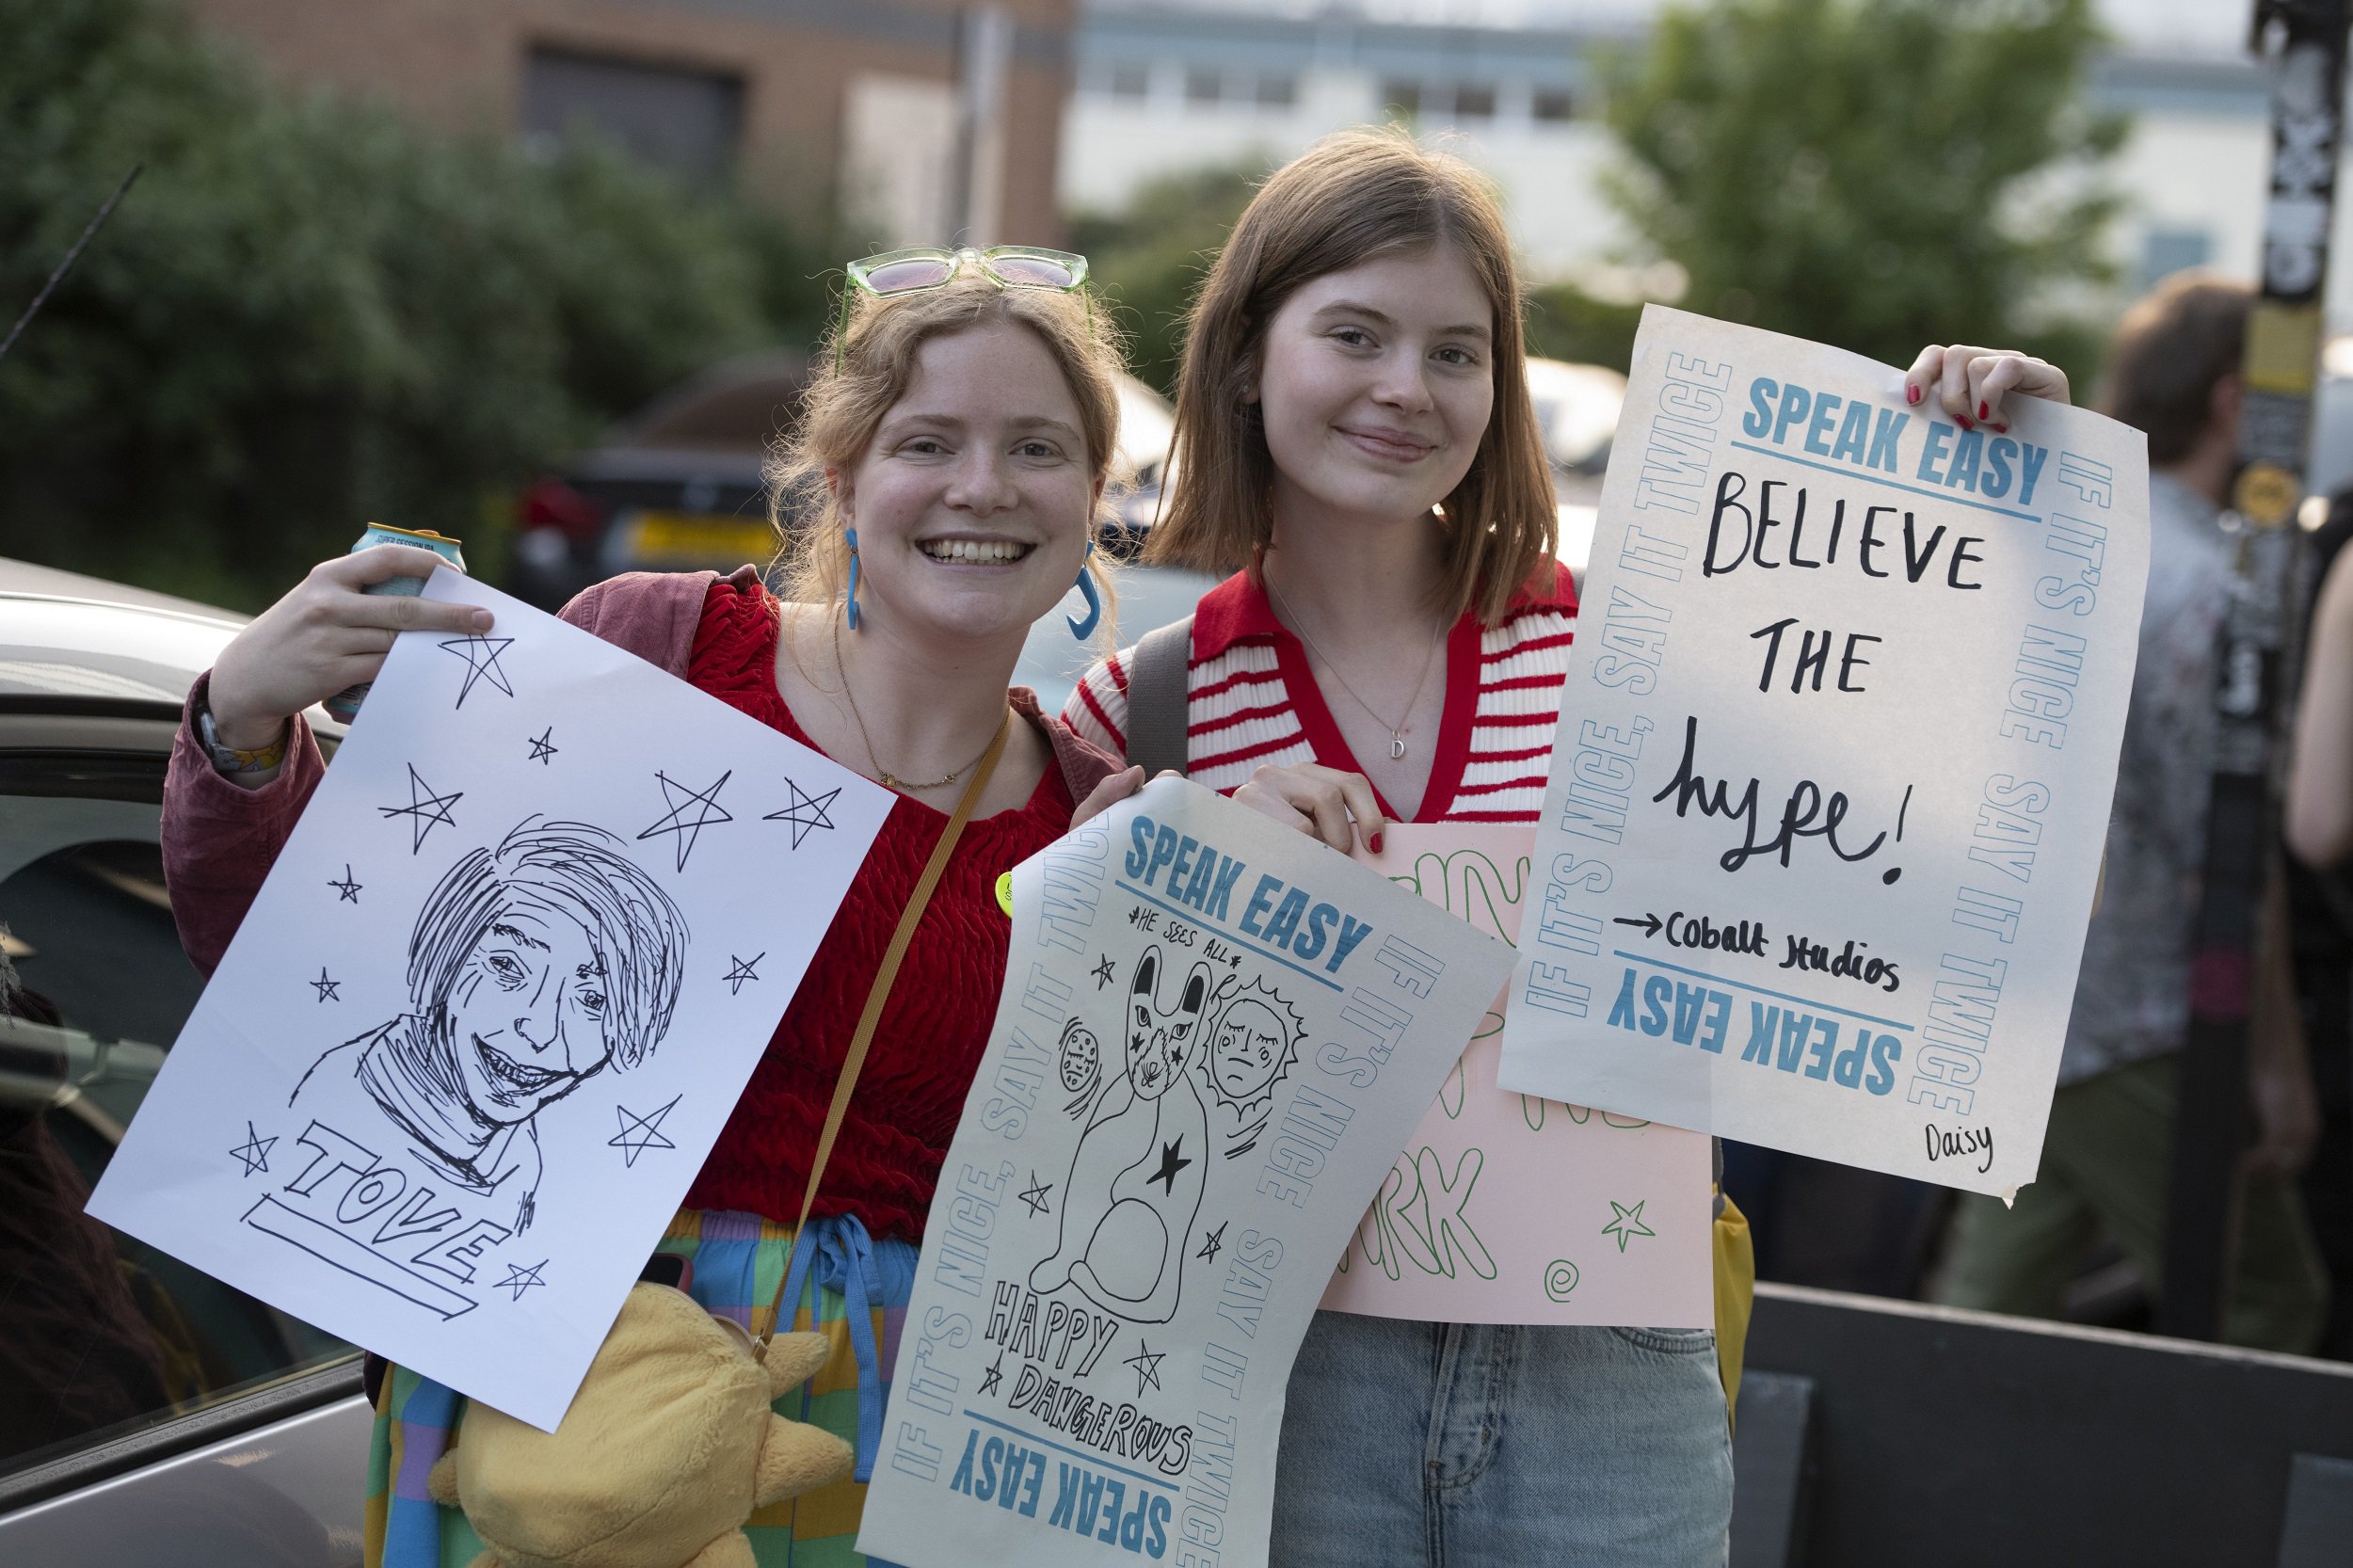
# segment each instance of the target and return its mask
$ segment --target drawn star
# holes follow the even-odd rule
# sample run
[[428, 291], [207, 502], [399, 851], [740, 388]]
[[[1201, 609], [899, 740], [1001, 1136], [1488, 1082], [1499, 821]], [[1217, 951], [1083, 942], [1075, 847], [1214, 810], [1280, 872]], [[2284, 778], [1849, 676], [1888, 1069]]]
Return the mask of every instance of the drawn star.
[[499, 658], [515, 639], [471, 636], [440, 643], [441, 648], [465, 660], [469, 666], [455, 707], [460, 709], [478, 680], [485, 680], [511, 697], [514, 694], [505, 673], [499, 664]]
[[706, 790], [696, 792], [657, 771], [657, 778], [670, 810], [668, 815], [637, 836], [640, 842], [664, 833], [676, 834], [676, 871], [682, 872], [702, 827], [735, 820], [732, 815], [715, 804], [718, 793], [731, 776], [731, 769]]
[[1032, 1169], [1032, 1186], [1018, 1194], [1019, 1199], [1027, 1205], [1033, 1216], [1042, 1216], [1050, 1212], [1047, 1200], [1054, 1184], [1041, 1182]]
[[1139, 1353], [1122, 1363], [1136, 1370], [1139, 1379], [1138, 1395], [1139, 1399], [1149, 1388], [1157, 1390], [1161, 1387], [1157, 1369], [1166, 1352], [1150, 1352], [1147, 1344], [1140, 1340]]
[[327, 969], [323, 966], [320, 978], [314, 982], [304, 983], [312, 986], [318, 993], [317, 1000], [322, 1003], [330, 1000], [340, 1000], [339, 988], [341, 983], [329, 979]]
[[661, 1133], [660, 1128], [663, 1121], [683, 1096], [680, 1095], [651, 1112], [641, 1115], [623, 1106], [616, 1106], [620, 1130], [607, 1144], [624, 1150], [626, 1167], [632, 1169], [636, 1156], [650, 1149], [674, 1149], [677, 1145]]
[[724, 979], [730, 984], [730, 995], [739, 994], [743, 984], [756, 982], [760, 979], [754, 967], [766, 956], [764, 951], [748, 960], [730, 954], [731, 968]]
[[509, 1288], [511, 1292], [510, 1301], [520, 1301], [526, 1290], [535, 1287], [544, 1287], [546, 1283], [540, 1276], [540, 1271], [546, 1267], [548, 1260], [543, 1259], [527, 1268], [508, 1263], [506, 1277], [492, 1282], [494, 1288]]
[[248, 1120], [248, 1139], [245, 1144], [229, 1151], [232, 1157], [238, 1159], [244, 1166], [244, 1176], [248, 1176], [257, 1173], [267, 1174], [270, 1168], [267, 1161], [268, 1153], [277, 1141], [276, 1137], [263, 1138], [259, 1136], [253, 1123]]
[[834, 827], [827, 809], [841, 792], [840, 786], [819, 796], [811, 796], [802, 791], [795, 781], [787, 776], [785, 782], [791, 793], [791, 804], [783, 809], [767, 814], [762, 820], [788, 822], [792, 827], [792, 847], [796, 850], [809, 832], [820, 828], [830, 830]]
[[551, 744], [552, 728], [552, 725], [544, 728], [541, 736], [528, 740], [531, 749], [528, 760], [540, 760], [545, 766], [559, 750]]
[[1205, 1236], [1202, 1248], [1195, 1256], [1202, 1260], [1212, 1263], [1222, 1247], [1222, 1240], [1227, 1223], [1221, 1223], [1217, 1228]]
[[996, 1361], [989, 1368], [984, 1369], [978, 1392], [984, 1395], [996, 1390], [1001, 1383], [1001, 1364], [1003, 1357], [1001, 1351]]
[[1163, 1181], [1165, 1194], [1173, 1195], [1173, 1185], [1177, 1172], [1194, 1162], [1191, 1160], [1179, 1158], [1182, 1142], [1181, 1134], [1176, 1143], [1163, 1144], [1160, 1167], [1145, 1179]]
[[456, 825], [449, 808], [463, 797], [463, 792], [437, 794], [420, 776], [411, 763], [408, 769], [412, 799], [408, 807], [376, 807], [385, 819], [408, 816], [412, 819], [412, 855], [418, 852], [433, 825], [441, 824]]
[[1105, 953], [1098, 964], [1091, 972], [1097, 979], [1099, 991], [1112, 983], [1114, 977], [1113, 965]]
[[354, 879], [350, 865], [346, 863], [342, 880], [329, 879], [328, 885], [339, 891], [339, 902], [359, 903], [358, 895], [363, 886]]
[[1639, 1201], [1629, 1208], [1609, 1199], [1613, 1214], [1612, 1222], [1602, 1228], [1602, 1235], [1615, 1237], [1619, 1250], [1623, 1255], [1629, 1240], [1636, 1237], [1652, 1237], [1657, 1234], [1642, 1222], [1641, 1213], [1647, 1200]]

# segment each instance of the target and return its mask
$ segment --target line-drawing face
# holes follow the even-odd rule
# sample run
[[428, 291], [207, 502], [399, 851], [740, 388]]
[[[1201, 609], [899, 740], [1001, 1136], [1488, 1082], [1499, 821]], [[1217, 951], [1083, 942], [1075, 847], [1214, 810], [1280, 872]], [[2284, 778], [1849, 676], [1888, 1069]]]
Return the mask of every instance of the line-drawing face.
[[1222, 1004], [1210, 1028], [1204, 1066], [1214, 1101], [1222, 1108], [1225, 1157], [1236, 1158], [1254, 1147], [1265, 1128], [1275, 1096], [1275, 1087], [1295, 1061], [1306, 1030], [1295, 1008], [1260, 980], [1238, 993], [1230, 975], [1217, 998]]
[[471, 850], [443, 875], [424, 901], [412, 934], [408, 972], [411, 1010], [326, 1052], [308, 1070], [288, 1103], [362, 1148], [407, 1154], [424, 1181], [445, 1185], [454, 1203], [467, 1193], [497, 1202], [471, 1204], [514, 1232], [529, 1225], [543, 1171], [535, 1118], [598, 1073], [638, 1066], [663, 1038], [679, 994], [688, 936], [684, 920], [670, 899], [602, 830], [584, 824], [529, 819], [493, 848]]
[[1107, 1087], [1074, 1153], [1055, 1253], [1032, 1270], [1030, 1287], [1041, 1295], [1074, 1287], [1105, 1312], [1135, 1323], [1169, 1322], [1177, 1310], [1182, 1272], [1206, 1187], [1209, 1119], [1190, 1067], [1202, 1045], [1201, 1021], [1209, 999], [1211, 969], [1196, 961], [1173, 1008], [1161, 1009], [1156, 992], [1163, 957], [1156, 945], [1138, 960], [1128, 1002], [1124, 1072]]

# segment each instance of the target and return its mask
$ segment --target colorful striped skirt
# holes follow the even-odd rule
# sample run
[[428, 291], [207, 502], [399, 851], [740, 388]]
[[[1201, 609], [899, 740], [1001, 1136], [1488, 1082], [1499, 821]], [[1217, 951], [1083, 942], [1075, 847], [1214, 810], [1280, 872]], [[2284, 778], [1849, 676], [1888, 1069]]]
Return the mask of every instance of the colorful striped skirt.
[[[826, 1334], [833, 1354], [809, 1384], [776, 1400], [776, 1413], [835, 1432], [858, 1448], [857, 1476], [756, 1512], [745, 1528], [760, 1568], [855, 1568], [869, 1561], [853, 1549], [917, 1262], [917, 1247], [896, 1238], [873, 1243], [855, 1217], [813, 1219], [808, 1244], [792, 1263], [799, 1280], [792, 1327]], [[378, 1400], [369, 1469], [364, 1537], [368, 1568], [467, 1568], [485, 1548], [460, 1511], [435, 1505], [425, 1491], [426, 1473], [451, 1444], [466, 1401], [447, 1387], [394, 1366]], [[712, 1313], [733, 1320], [756, 1336], [769, 1333], [792, 1240], [792, 1229], [746, 1213], [686, 1211], [677, 1215], [657, 1251], [687, 1259], [686, 1290]]]

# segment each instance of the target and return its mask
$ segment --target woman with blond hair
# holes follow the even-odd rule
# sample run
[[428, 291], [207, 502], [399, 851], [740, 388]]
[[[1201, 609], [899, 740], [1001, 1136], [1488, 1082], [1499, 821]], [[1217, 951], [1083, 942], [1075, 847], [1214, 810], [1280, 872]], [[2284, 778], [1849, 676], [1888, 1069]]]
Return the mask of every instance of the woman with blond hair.
[[[1093, 667], [1064, 711], [1079, 733], [1138, 764], [1175, 767], [1346, 852], [1360, 837], [1377, 853], [1388, 822], [1534, 824], [1544, 796], [1577, 608], [1570, 571], [1557, 561], [1555, 496], [1525, 377], [1522, 292], [1498, 204], [1469, 166], [1395, 133], [1354, 132], [1328, 138], [1262, 185], [1209, 272], [1193, 310], [1177, 393], [1176, 488], [1149, 542], [1151, 560], [1232, 575], [1202, 598], [1193, 616]], [[1724, 1560], [1733, 1486], [1726, 1414], [1711, 1331], [1418, 1322], [1319, 1312], [1292, 1374], [1284, 1421], [1272, 1560], [1288, 1567], [1567, 1562], [1679, 1568]], [[1995, 423], [2006, 389], [2065, 392], [2055, 370], [2018, 356], [1926, 350], [1908, 376], [1910, 396]]]
[[[708, 1308], [767, 1333], [820, 1135], [854, 1030], [912, 890], [968, 789], [984, 780], [905, 955], [922, 984], [890, 987], [796, 1263], [810, 1278], [785, 1312], [832, 1339], [832, 1361], [777, 1409], [856, 1440], [862, 1479], [877, 1445], [888, 1368], [878, 1354], [885, 1313], [906, 1306], [921, 1229], [1002, 985], [1008, 927], [994, 892], [999, 876], [1060, 836], [1117, 764], [1007, 684], [1030, 626], [1097, 569], [1093, 548], [1116, 434], [1118, 352], [1083, 293], [1083, 259], [1003, 247], [988, 252], [901, 252], [852, 264], [855, 309], [820, 359], [799, 432], [772, 477], [778, 501], [813, 500], [814, 520], [794, 531], [796, 598], [779, 602], [749, 566], [729, 576], [632, 574], [592, 587], [564, 610], [565, 619], [637, 652], [734, 707], [899, 792], [897, 802], [661, 1250], [690, 1261], [689, 1288]], [[326, 563], [235, 639], [193, 691], [167, 789], [164, 847], [185, 946], [207, 969], [221, 954], [322, 772], [301, 709], [376, 671], [398, 631], [483, 632], [488, 611], [360, 591], [437, 564], [424, 552], [384, 547]], [[470, 1563], [481, 1547], [463, 1517], [428, 1498], [421, 1481], [463, 1408], [451, 1391], [395, 1368], [380, 1394], [367, 1520], [368, 1560], [413, 1568]], [[749, 1530], [760, 1563], [850, 1564], [865, 1488], [854, 1479], [756, 1513]]]

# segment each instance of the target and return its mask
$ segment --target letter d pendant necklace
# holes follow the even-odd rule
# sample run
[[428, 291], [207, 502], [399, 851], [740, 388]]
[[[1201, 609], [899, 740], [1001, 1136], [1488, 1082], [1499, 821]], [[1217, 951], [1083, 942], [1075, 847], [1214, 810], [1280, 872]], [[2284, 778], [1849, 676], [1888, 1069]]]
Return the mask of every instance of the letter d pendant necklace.
[[1424, 687], [1438, 647], [1445, 641], [1443, 632], [1431, 643], [1416, 684], [1405, 707], [1403, 718], [1395, 725], [1379, 713], [1348, 683], [1335, 662], [1321, 649], [1295, 613], [1291, 611], [1269, 579], [1261, 576], [1271, 599], [1302, 641], [1332, 675], [1342, 690], [1389, 734], [1388, 757], [1393, 760], [1402, 760], [1409, 754], [1403, 733]]

